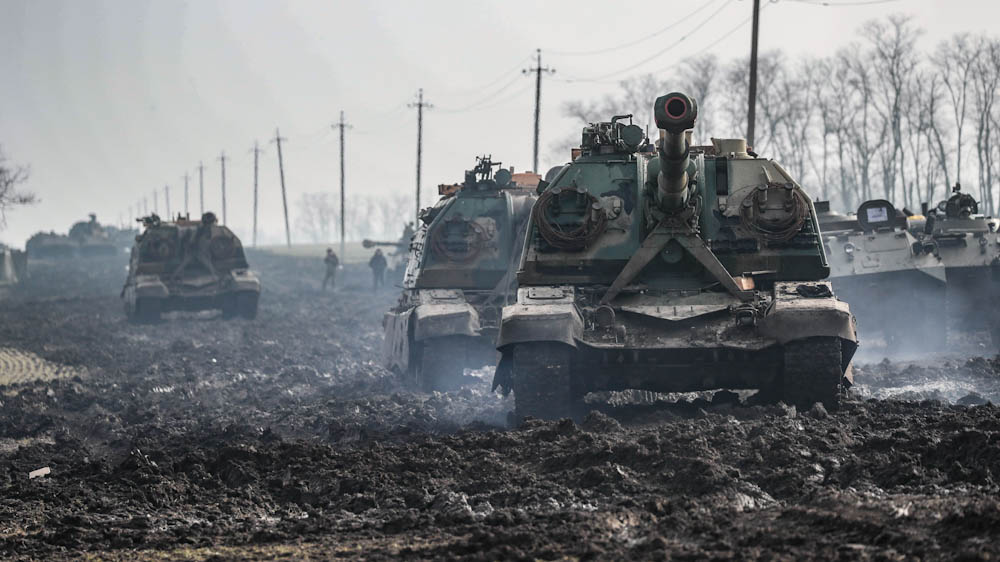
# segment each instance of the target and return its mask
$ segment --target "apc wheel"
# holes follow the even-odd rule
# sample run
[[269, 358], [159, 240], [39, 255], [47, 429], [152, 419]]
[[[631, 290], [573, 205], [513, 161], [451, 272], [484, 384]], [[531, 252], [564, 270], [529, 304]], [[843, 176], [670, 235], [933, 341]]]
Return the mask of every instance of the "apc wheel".
[[464, 376], [465, 358], [465, 352], [462, 342], [454, 341], [450, 338], [438, 338], [424, 341], [416, 368], [411, 370], [414, 376], [414, 386], [425, 392], [454, 390], [460, 387]]
[[782, 376], [782, 392], [784, 401], [799, 408], [810, 408], [815, 402], [820, 402], [829, 410], [837, 410], [843, 387], [843, 375], [840, 338], [835, 337], [814, 337], [787, 343], [784, 348], [784, 364]]
[[256, 318], [258, 309], [259, 294], [251, 292], [245, 292], [237, 295], [236, 300], [236, 307], [239, 315], [245, 319], [252, 320]]
[[518, 344], [513, 348], [512, 383], [515, 400], [515, 414], [519, 420], [529, 416], [541, 419], [560, 419], [566, 417], [572, 417], [577, 401], [571, 385], [570, 364], [570, 356], [571, 348], [563, 344], [546, 342]]

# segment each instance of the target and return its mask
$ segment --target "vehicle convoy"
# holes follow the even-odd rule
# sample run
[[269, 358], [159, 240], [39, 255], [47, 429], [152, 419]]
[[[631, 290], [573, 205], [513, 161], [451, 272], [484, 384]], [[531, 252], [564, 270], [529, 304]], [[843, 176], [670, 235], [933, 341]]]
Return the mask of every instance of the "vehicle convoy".
[[1000, 220], [980, 214], [978, 203], [973, 196], [963, 192], [957, 183], [951, 197], [930, 210], [924, 205], [925, 221], [911, 220], [911, 232], [917, 236], [918, 242], [914, 247], [915, 253], [934, 257], [944, 266], [946, 281], [946, 325], [957, 332], [989, 330], [994, 348], [1000, 348], [1000, 233]]
[[67, 236], [53, 232], [38, 232], [27, 241], [26, 248], [33, 259], [60, 259], [82, 257], [88, 258], [119, 255], [130, 244], [123, 241], [123, 233], [126, 237], [131, 231], [103, 225], [98, 222], [95, 214], [91, 213], [88, 220], [76, 222], [71, 227]]
[[946, 322], [933, 311], [946, 302], [946, 268], [939, 257], [924, 250], [918, 234], [909, 231], [917, 225], [923, 226], [922, 219], [897, 210], [887, 200], [871, 200], [861, 204], [855, 215], [844, 215], [830, 212], [828, 201], [815, 203], [831, 270], [830, 279], [836, 294], [850, 304], [857, 318], [859, 331], [866, 342], [881, 341], [883, 345], [876, 344], [875, 348], [893, 351], [933, 350], [943, 348], [947, 341]]
[[256, 317], [261, 286], [257, 277], [249, 268], [240, 240], [225, 226], [217, 224], [214, 213], [207, 212], [199, 222], [179, 215], [175, 221], [163, 221], [155, 214], [139, 219], [145, 228], [132, 247], [128, 276], [121, 292], [128, 320], [138, 322], [156, 322], [163, 312], [178, 310], [198, 310], [221, 309], [224, 319], [239, 316], [251, 319]]
[[794, 179], [775, 161], [750, 155], [743, 139], [714, 139], [711, 147], [691, 147], [690, 137], [697, 113], [696, 101], [680, 92], [658, 98], [653, 109], [661, 137], [654, 153], [643, 150], [644, 134], [640, 127], [622, 122], [628, 115], [584, 127], [580, 155], [539, 188], [540, 196], [534, 204], [519, 269], [517, 301], [504, 308], [497, 348], [503, 353], [493, 384], [515, 393], [515, 415], [554, 418], [575, 414], [588, 392], [633, 389], [661, 392], [680, 392], [722, 389], [759, 389], [763, 398], [808, 407], [820, 401], [828, 408], [837, 407], [842, 388], [850, 382], [849, 365], [857, 346], [854, 319], [847, 304], [836, 299], [827, 278], [829, 271], [812, 202]]
[[502, 307], [513, 300], [517, 257], [522, 246], [526, 222], [535, 193], [512, 181], [512, 173], [506, 169], [492, 170], [501, 164], [483, 156], [472, 171], [467, 171], [460, 187], [447, 193], [432, 207], [421, 212], [420, 225], [412, 240], [400, 300], [384, 317], [385, 341], [384, 356], [388, 367], [404, 375], [408, 382], [427, 391], [453, 388], [462, 381], [465, 367], [474, 368], [497, 363], [495, 342]]

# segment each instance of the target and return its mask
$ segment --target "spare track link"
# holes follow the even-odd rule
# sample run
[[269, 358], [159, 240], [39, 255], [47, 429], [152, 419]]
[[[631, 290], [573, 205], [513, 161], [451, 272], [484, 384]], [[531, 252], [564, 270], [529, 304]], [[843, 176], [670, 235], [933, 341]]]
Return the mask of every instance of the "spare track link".
[[784, 401], [799, 408], [811, 408], [816, 402], [820, 402], [830, 411], [838, 408], [843, 386], [842, 382], [843, 376], [841, 346], [841, 340], [836, 337], [815, 337], [789, 342], [784, 347], [783, 394]]
[[527, 343], [515, 345], [513, 352], [513, 361], [512, 384], [515, 397], [515, 411], [518, 418], [529, 416], [541, 419], [559, 419], [572, 416], [572, 399], [569, 357], [569, 348], [563, 344], [547, 343]]

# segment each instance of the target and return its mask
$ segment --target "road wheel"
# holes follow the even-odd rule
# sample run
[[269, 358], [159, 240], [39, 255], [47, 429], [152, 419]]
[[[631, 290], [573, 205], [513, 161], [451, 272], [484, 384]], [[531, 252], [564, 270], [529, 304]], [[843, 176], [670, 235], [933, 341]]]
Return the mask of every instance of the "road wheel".
[[136, 322], [149, 324], [159, 322], [161, 315], [161, 303], [160, 299], [150, 298], [138, 298], [135, 302], [134, 317]]
[[577, 401], [572, 388], [570, 370], [570, 359], [572, 348], [563, 344], [546, 342], [517, 344], [513, 349], [512, 384], [515, 397], [515, 415], [520, 419], [529, 416], [542, 419], [559, 419], [572, 416]]
[[231, 319], [236, 317], [238, 313], [237, 299], [235, 294], [227, 294], [223, 296], [221, 305], [222, 317], [225, 319]]
[[425, 392], [454, 390], [460, 388], [463, 381], [466, 354], [464, 343], [453, 338], [432, 338], [424, 341], [422, 345], [421, 356], [415, 371], [415, 386]]
[[256, 318], [258, 309], [259, 294], [252, 292], [244, 292], [237, 295], [236, 300], [236, 307], [240, 316], [247, 319], [252, 320]]
[[783, 398], [785, 402], [800, 408], [809, 409], [815, 402], [821, 402], [827, 410], [832, 411], [838, 409], [843, 387], [843, 375], [841, 349], [841, 340], [837, 337], [814, 337], [790, 342], [784, 345], [784, 363], [782, 375]]

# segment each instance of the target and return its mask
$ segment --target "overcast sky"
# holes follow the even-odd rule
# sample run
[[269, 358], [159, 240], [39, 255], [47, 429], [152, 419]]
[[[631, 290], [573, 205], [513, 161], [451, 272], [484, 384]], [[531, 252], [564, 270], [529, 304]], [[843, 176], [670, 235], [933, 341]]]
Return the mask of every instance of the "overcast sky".
[[[725, 59], [748, 54], [750, 0], [664, 0], [629, 4], [604, 0], [540, 1], [535, 0], [359, 1], [0, 0], [0, 142], [11, 161], [31, 165], [29, 188], [41, 198], [40, 204], [11, 212], [0, 240], [19, 247], [37, 229], [63, 231], [90, 212], [114, 224], [142, 199], [169, 184], [173, 212], [183, 208], [183, 174], [191, 174], [190, 211], [197, 212], [197, 164], [204, 161], [206, 208], [221, 210], [219, 153], [227, 153], [228, 223], [247, 237], [252, 207], [252, 145], [258, 139], [267, 151], [261, 156], [261, 225], [267, 239], [277, 242], [283, 235], [276, 149], [269, 141], [281, 129], [290, 212], [294, 218], [301, 193], [339, 189], [336, 133], [329, 127], [343, 109], [354, 128], [347, 133], [347, 194], [412, 194], [415, 183], [416, 111], [407, 107], [420, 87], [434, 107], [424, 115], [424, 205], [431, 203], [438, 183], [459, 181], [477, 154], [488, 153], [521, 171], [531, 167], [534, 80], [519, 72], [531, 65], [535, 48], [542, 48], [543, 64], [558, 71], [543, 83], [541, 170], [566, 159], [550, 149], [559, 140], [577, 132], [578, 125], [559, 114], [564, 101], [596, 97], [614, 89], [613, 81], [635, 74], [662, 71], [678, 58], [711, 51]], [[957, 31], [994, 32], [1000, 9], [996, 0], [901, 0], [872, 3], [868, 0], [766, 1], [761, 20], [761, 50], [783, 47], [792, 54], [826, 55], [851, 42], [863, 21], [897, 12], [910, 13], [926, 32], [921, 41], [928, 47]], [[596, 55], [572, 55], [628, 43], [654, 33], [682, 17], [684, 24], [629, 48]], [[599, 77], [606, 83], [577, 80]], [[689, 33], [683, 43], [675, 33]]]

